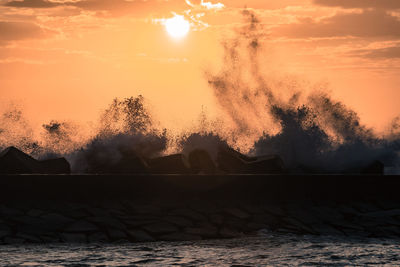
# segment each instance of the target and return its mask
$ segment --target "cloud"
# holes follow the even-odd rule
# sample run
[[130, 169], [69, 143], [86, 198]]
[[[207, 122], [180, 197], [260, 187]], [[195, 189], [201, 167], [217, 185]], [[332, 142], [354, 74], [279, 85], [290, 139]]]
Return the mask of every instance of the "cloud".
[[398, 0], [314, 0], [313, 2], [318, 5], [347, 8], [373, 8], [394, 9], [400, 9], [400, 1]]
[[315, 38], [338, 37], [348, 36], [369, 38], [368, 37], [393, 37], [397, 38], [400, 37], [400, 20], [396, 17], [389, 14], [381, 10], [373, 10], [371, 11], [365, 11], [361, 13], [340, 13], [333, 16], [318, 20], [308, 17], [309, 18], [300, 19], [298, 23], [282, 25], [274, 28], [273, 35], [290, 37], [293, 38]]
[[56, 1], [58, 2], [47, 0], [13, 0], [3, 4], [6, 6], [20, 8], [51, 8], [59, 6], [68, 6], [77, 7], [83, 10], [98, 12], [106, 12], [112, 16], [135, 15], [146, 15], [152, 13], [169, 12], [173, 10], [176, 12], [184, 10], [187, 6], [184, 0], [107, 0], [74, 0]]
[[47, 37], [53, 34], [52, 30], [45, 29], [34, 23], [26, 22], [18, 22], [4, 21], [0, 21], [0, 41], [8, 41], [28, 39], [43, 38]]
[[4, 4], [6, 6], [12, 7], [29, 8], [50, 8], [58, 6], [63, 4], [64, 3], [53, 2], [46, 0], [24, 0], [20, 1], [12, 0], [14, 1], [10, 1]]
[[352, 56], [362, 57], [372, 59], [400, 59], [400, 45], [389, 47], [374, 49], [363, 49], [350, 52]]
[[215, 10], [224, 8], [225, 6], [224, 4], [220, 3], [215, 3], [215, 4], [211, 2], [204, 2], [204, 0], [201, 0], [199, 4], [195, 4], [191, 2], [193, 1], [186, 0], [186, 2], [189, 6], [197, 8], [198, 7], [200, 7], [205, 8], [210, 10], [213, 9]]

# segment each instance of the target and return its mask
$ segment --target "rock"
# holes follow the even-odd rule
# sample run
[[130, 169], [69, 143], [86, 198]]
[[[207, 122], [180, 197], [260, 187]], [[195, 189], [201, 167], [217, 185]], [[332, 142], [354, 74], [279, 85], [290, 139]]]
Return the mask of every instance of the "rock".
[[127, 235], [125, 234], [126, 233], [117, 229], [108, 229], [107, 231], [108, 235], [112, 241], [125, 240], [127, 239]]
[[177, 233], [167, 234], [169, 235], [164, 235], [160, 237], [160, 240], [165, 241], [188, 241], [201, 240], [202, 238], [201, 236], [197, 235], [190, 234], [178, 232]]
[[14, 147], [9, 147], [0, 153], [0, 173], [9, 174], [70, 174], [70, 166], [65, 158], [53, 159], [39, 161], [30, 156]]
[[48, 228], [45, 223], [41, 222], [43, 223], [37, 224], [26, 224], [18, 225], [17, 228], [18, 232], [20, 232], [36, 236], [47, 234], [54, 231], [54, 229], [48, 229]]
[[5, 237], [3, 240], [5, 244], [21, 244], [26, 242], [26, 240], [22, 238], [14, 237]]
[[41, 239], [35, 236], [23, 233], [19, 233], [15, 236], [18, 238], [24, 239], [26, 242], [31, 243], [41, 243], [42, 241]]
[[364, 231], [350, 229], [344, 228], [343, 227], [342, 231], [344, 231], [345, 235], [351, 237], [362, 237], [366, 238], [367, 237], [371, 237], [371, 233], [367, 231], [363, 230]]
[[25, 214], [23, 212], [17, 209], [11, 208], [1, 205], [0, 206], [0, 214], [4, 216], [5, 217], [12, 217], [21, 215]]
[[379, 207], [384, 209], [387, 210], [400, 209], [400, 203], [398, 201], [388, 200], [384, 200], [380, 199], [382, 200], [377, 200]]
[[225, 224], [224, 222], [223, 226], [227, 226], [226, 227], [242, 231], [246, 231], [247, 230], [246, 227], [247, 222], [245, 220], [237, 218], [238, 217], [230, 217], [225, 219]]
[[247, 212], [251, 214], [263, 214], [264, 212], [263, 208], [260, 206], [244, 204], [241, 204], [241, 208], [246, 212]]
[[379, 226], [378, 229], [386, 235], [384, 236], [390, 237], [394, 235], [396, 236], [400, 236], [400, 228], [396, 226]]
[[243, 155], [236, 151], [230, 148], [225, 146], [221, 146], [218, 151], [217, 158], [217, 164], [219, 169], [226, 172], [231, 173], [241, 173], [244, 171], [245, 167], [245, 162], [243, 159], [244, 155]]
[[375, 217], [384, 217], [399, 216], [400, 218], [400, 209], [394, 209], [392, 210], [378, 211], [365, 213], [364, 216]]
[[383, 175], [384, 173], [384, 164], [380, 161], [376, 160], [361, 169], [360, 173], [363, 174], [374, 174]]
[[46, 214], [41, 216], [40, 218], [44, 220], [47, 225], [51, 225], [51, 228], [58, 229], [59, 229], [65, 225], [66, 225], [73, 222], [74, 220], [70, 218], [68, 218], [62, 215], [54, 213], [49, 213], [51, 214]]
[[51, 159], [40, 161], [39, 162], [40, 165], [42, 169], [45, 174], [70, 174], [71, 170], [69, 162], [64, 158], [58, 158], [56, 159]]
[[99, 147], [105, 145], [100, 142], [93, 142], [91, 150], [87, 150], [85, 155], [88, 166], [87, 171], [88, 173], [109, 174], [123, 174], [144, 173], [148, 173], [148, 166], [144, 159], [138, 155], [133, 151], [128, 149], [120, 148], [119, 151], [120, 158], [116, 162], [115, 155], [102, 153], [98, 153], [100, 149], [100, 151], [107, 151], [107, 148], [101, 148]]
[[184, 230], [186, 234], [189, 234], [199, 236], [206, 238], [214, 238], [218, 236], [218, 230], [216, 227], [209, 224], [205, 224], [197, 227], [188, 227]]
[[95, 224], [108, 229], [109, 228], [117, 229], [122, 230], [126, 230], [127, 227], [122, 223], [116, 219], [115, 219], [112, 217], [89, 217], [91, 218], [87, 218], [87, 220]]
[[97, 232], [97, 233], [90, 234], [88, 237], [88, 241], [91, 243], [104, 243], [109, 241], [109, 239], [107, 235], [101, 232]]
[[211, 223], [212, 223], [219, 226], [223, 224], [224, 220], [224, 217], [222, 215], [218, 214], [211, 214], [209, 217]]
[[301, 232], [304, 232], [310, 234], [318, 234], [309, 226], [308, 226], [301, 222], [293, 218], [288, 217], [283, 219], [283, 221], [287, 224], [282, 227], [286, 228], [298, 230]]
[[326, 206], [314, 206], [316, 207], [312, 207], [308, 208], [309, 212], [310, 212], [316, 216], [324, 222], [329, 223], [334, 222], [340, 220], [344, 220], [344, 215], [337, 210]]
[[29, 216], [34, 217], [38, 217], [44, 214], [45, 212], [41, 210], [36, 209], [32, 209], [28, 211], [27, 214]]
[[89, 207], [91, 208], [87, 208], [86, 211], [90, 214], [94, 216], [103, 217], [110, 217], [111, 215], [107, 210], [99, 208]]
[[252, 231], [258, 231], [262, 229], [268, 229], [269, 227], [268, 225], [261, 223], [257, 223], [251, 222], [246, 225], [246, 229], [251, 232]]
[[353, 167], [348, 168], [343, 170], [342, 173], [349, 174], [355, 174], [376, 175], [383, 175], [384, 173], [384, 165], [381, 161], [377, 160], [370, 162], [360, 162], [352, 163]]
[[352, 203], [352, 208], [353, 208], [359, 211], [358, 214], [366, 213], [371, 212], [379, 211], [381, 210], [378, 205], [370, 202], [369, 203], [361, 202], [354, 202], [356, 203]]
[[219, 232], [220, 236], [224, 238], [236, 238], [241, 236], [243, 235], [239, 232], [237, 230], [225, 227], [223, 227]]
[[131, 237], [134, 241], [139, 242], [152, 242], [156, 240], [151, 236], [145, 232], [141, 230], [128, 230], [128, 236]]
[[171, 215], [178, 215], [189, 219], [193, 221], [202, 222], [207, 221], [207, 218], [203, 215], [202, 214], [186, 208], [180, 208], [182, 209], [177, 209], [170, 212]]
[[265, 156], [257, 157], [257, 160], [248, 162], [246, 162], [244, 170], [244, 172], [251, 174], [257, 174], [278, 173], [283, 173], [285, 169], [283, 160], [279, 156], [275, 155], [271, 155], [269, 156]]
[[280, 216], [284, 216], [287, 214], [282, 210], [283, 209], [277, 206], [268, 205], [264, 205], [263, 208], [265, 211], [266, 212], [273, 215]]
[[98, 231], [98, 230], [97, 226], [91, 223], [86, 221], [80, 220], [70, 225], [63, 230], [66, 232], [75, 233], [90, 232], [94, 232]]
[[0, 230], [0, 239], [1, 239], [7, 236], [11, 236], [12, 234], [13, 233], [9, 230]]
[[168, 222], [180, 227], [188, 227], [193, 225], [193, 223], [187, 219], [183, 218], [184, 217], [172, 216], [167, 216], [162, 219], [167, 222]]
[[81, 233], [61, 233], [60, 236], [62, 241], [68, 243], [85, 243], [87, 242], [87, 238], [85, 234]]
[[218, 151], [217, 160], [218, 168], [229, 173], [247, 173], [251, 174], [270, 173], [284, 173], [284, 165], [283, 161], [280, 157], [276, 155], [272, 155], [256, 157], [249, 157], [236, 151], [229, 147], [221, 146]]
[[173, 155], [169, 155], [167, 156], [150, 159], [148, 160], [148, 164], [150, 168], [150, 172], [152, 173], [163, 174], [183, 174], [190, 173], [190, 167], [188, 162], [183, 154], [175, 154]]
[[27, 154], [21, 151], [14, 147], [9, 147], [0, 153], [0, 173], [7, 174], [28, 174], [41, 173], [42, 169], [40, 163], [36, 160]]
[[87, 217], [88, 217], [88, 213], [84, 210], [79, 209], [75, 209], [73, 210], [69, 210], [63, 211], [63, 215], [64, 214], [69, 217], [76, 219], [81, 219]]
[[303, 223], [304, 224], [308, 225], [313, 224], [317, 224], [321, 222], [321, 220], [317, 217], [313, 213], [306, 209], [302, 208], [297, 208], [299, 209], [288, 209], [289, 216], [290, 216]]
[[128, 227], [129, 228], [135, 228], [140, 227], [146, 225], [150, 225], [158, 223], [159, 221], [155, 219], [147, 220], [144, 218], [142, 219], [128, 219], [124, 220], [124, 222]]
[[246, 219], [250, 218], [250, 215], [247, 213], [237, 208], [227, 208], [229, 209], [225, 209], [225, 212], [230, 215], [240, 219]]
[[254, 214], [252, 218], [252, 222], [257, 223], [265, 224], [273, 228], [279, 226], [280, 222], [280, 221], [276, 216], [268, 214]]
[[199, 149], [195, 149], [189, 153], [189, 160], [190, 166], [193, 172], [196, 173], [201, 173], [210, 174], [215, 173], [216, 169], [216, 167], [208, 152], [204, 150]]
[[338, 221], [334, 221], [330, 222], [331, 225], [338, 229], [345, 231], [345, 229], [349, 229], [359, 231], [363, 231], [364, 229], [365, 228], [361, 225], [354, 223], [356, 222], [351, 222], [344, 220], [336, 220]]
[[331, 235], [335, 236], [340, 235], [344, 235], [344, 232], [341, 231], [327, 224], [312, 224], [311, 226], [314, 231], [318, 234], [323, 235]]
[[161, 223], [150, 224], [152, 225], [146, 225], [142, 227], [143, 229], [152, 234], [160, 235], [161, 234], [166, 234], [179, 231], [177, 230], [179, 229], [172, 224], [163, 222], [159, 222]]
[[129, 209], [135, 214], [146, 214], [157, 215], [161, 213], [162, 211], [163, 210], [159, 207], [155, 205], [145, 205], [137, 204], [130, 202], [128, 202], [126, 203]]
[[48, 243], [56, 243], [60, 242], [60, 237], [55, 234], [44, 234], [39, 236], [42, 241], [43, 239], [43, 242]]

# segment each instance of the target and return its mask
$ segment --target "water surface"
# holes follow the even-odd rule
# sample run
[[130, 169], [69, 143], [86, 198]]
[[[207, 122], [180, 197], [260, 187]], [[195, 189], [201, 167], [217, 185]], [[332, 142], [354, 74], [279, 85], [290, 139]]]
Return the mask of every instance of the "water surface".
[[400, 253], [399, 240], [358, 238], [304, 236], [285, 234], [274, 234], [266, 233], [255, 237], [227, 240], [219, 240], [169, 243], [161, 242], [134, 244], [109, 244], [71, 245], [59, 244], [37, 245], [13, 245], [0, 247], [0, 266], [144, 266], [166, 266], [170, 265], [181, 266], [253, 266], [278, 265], [285, 266], [301, 265], [305, 266], [316, 265], [332, 265], [337, 266], [360, 265], [400, 265]]

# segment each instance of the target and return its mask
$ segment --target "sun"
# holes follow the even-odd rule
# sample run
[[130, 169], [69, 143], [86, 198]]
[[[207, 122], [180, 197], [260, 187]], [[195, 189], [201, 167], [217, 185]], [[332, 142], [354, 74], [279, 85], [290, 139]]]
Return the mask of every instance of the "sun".
[[175, 38], [181, 38], [187, 35], [190, 29], [190, 24], [187, 20], [186, 21], [182, 15], [175, 15], [175, 16], [165, 21], [165, 28], [169, 35]]

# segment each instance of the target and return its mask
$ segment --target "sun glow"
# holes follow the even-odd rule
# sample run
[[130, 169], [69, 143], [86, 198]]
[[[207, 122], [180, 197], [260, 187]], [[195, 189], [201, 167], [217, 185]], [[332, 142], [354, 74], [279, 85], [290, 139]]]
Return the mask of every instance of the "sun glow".
[[165, 26], [167, 31], [169, 35], [175, 38], [181, 38], [185, 36], [189, 32], [190, 28], [190, 23], [186, 20], [185, 20], [183, 16], [179, 15], [175, 15], [174, 17], [166, 20], [165, 22]]

